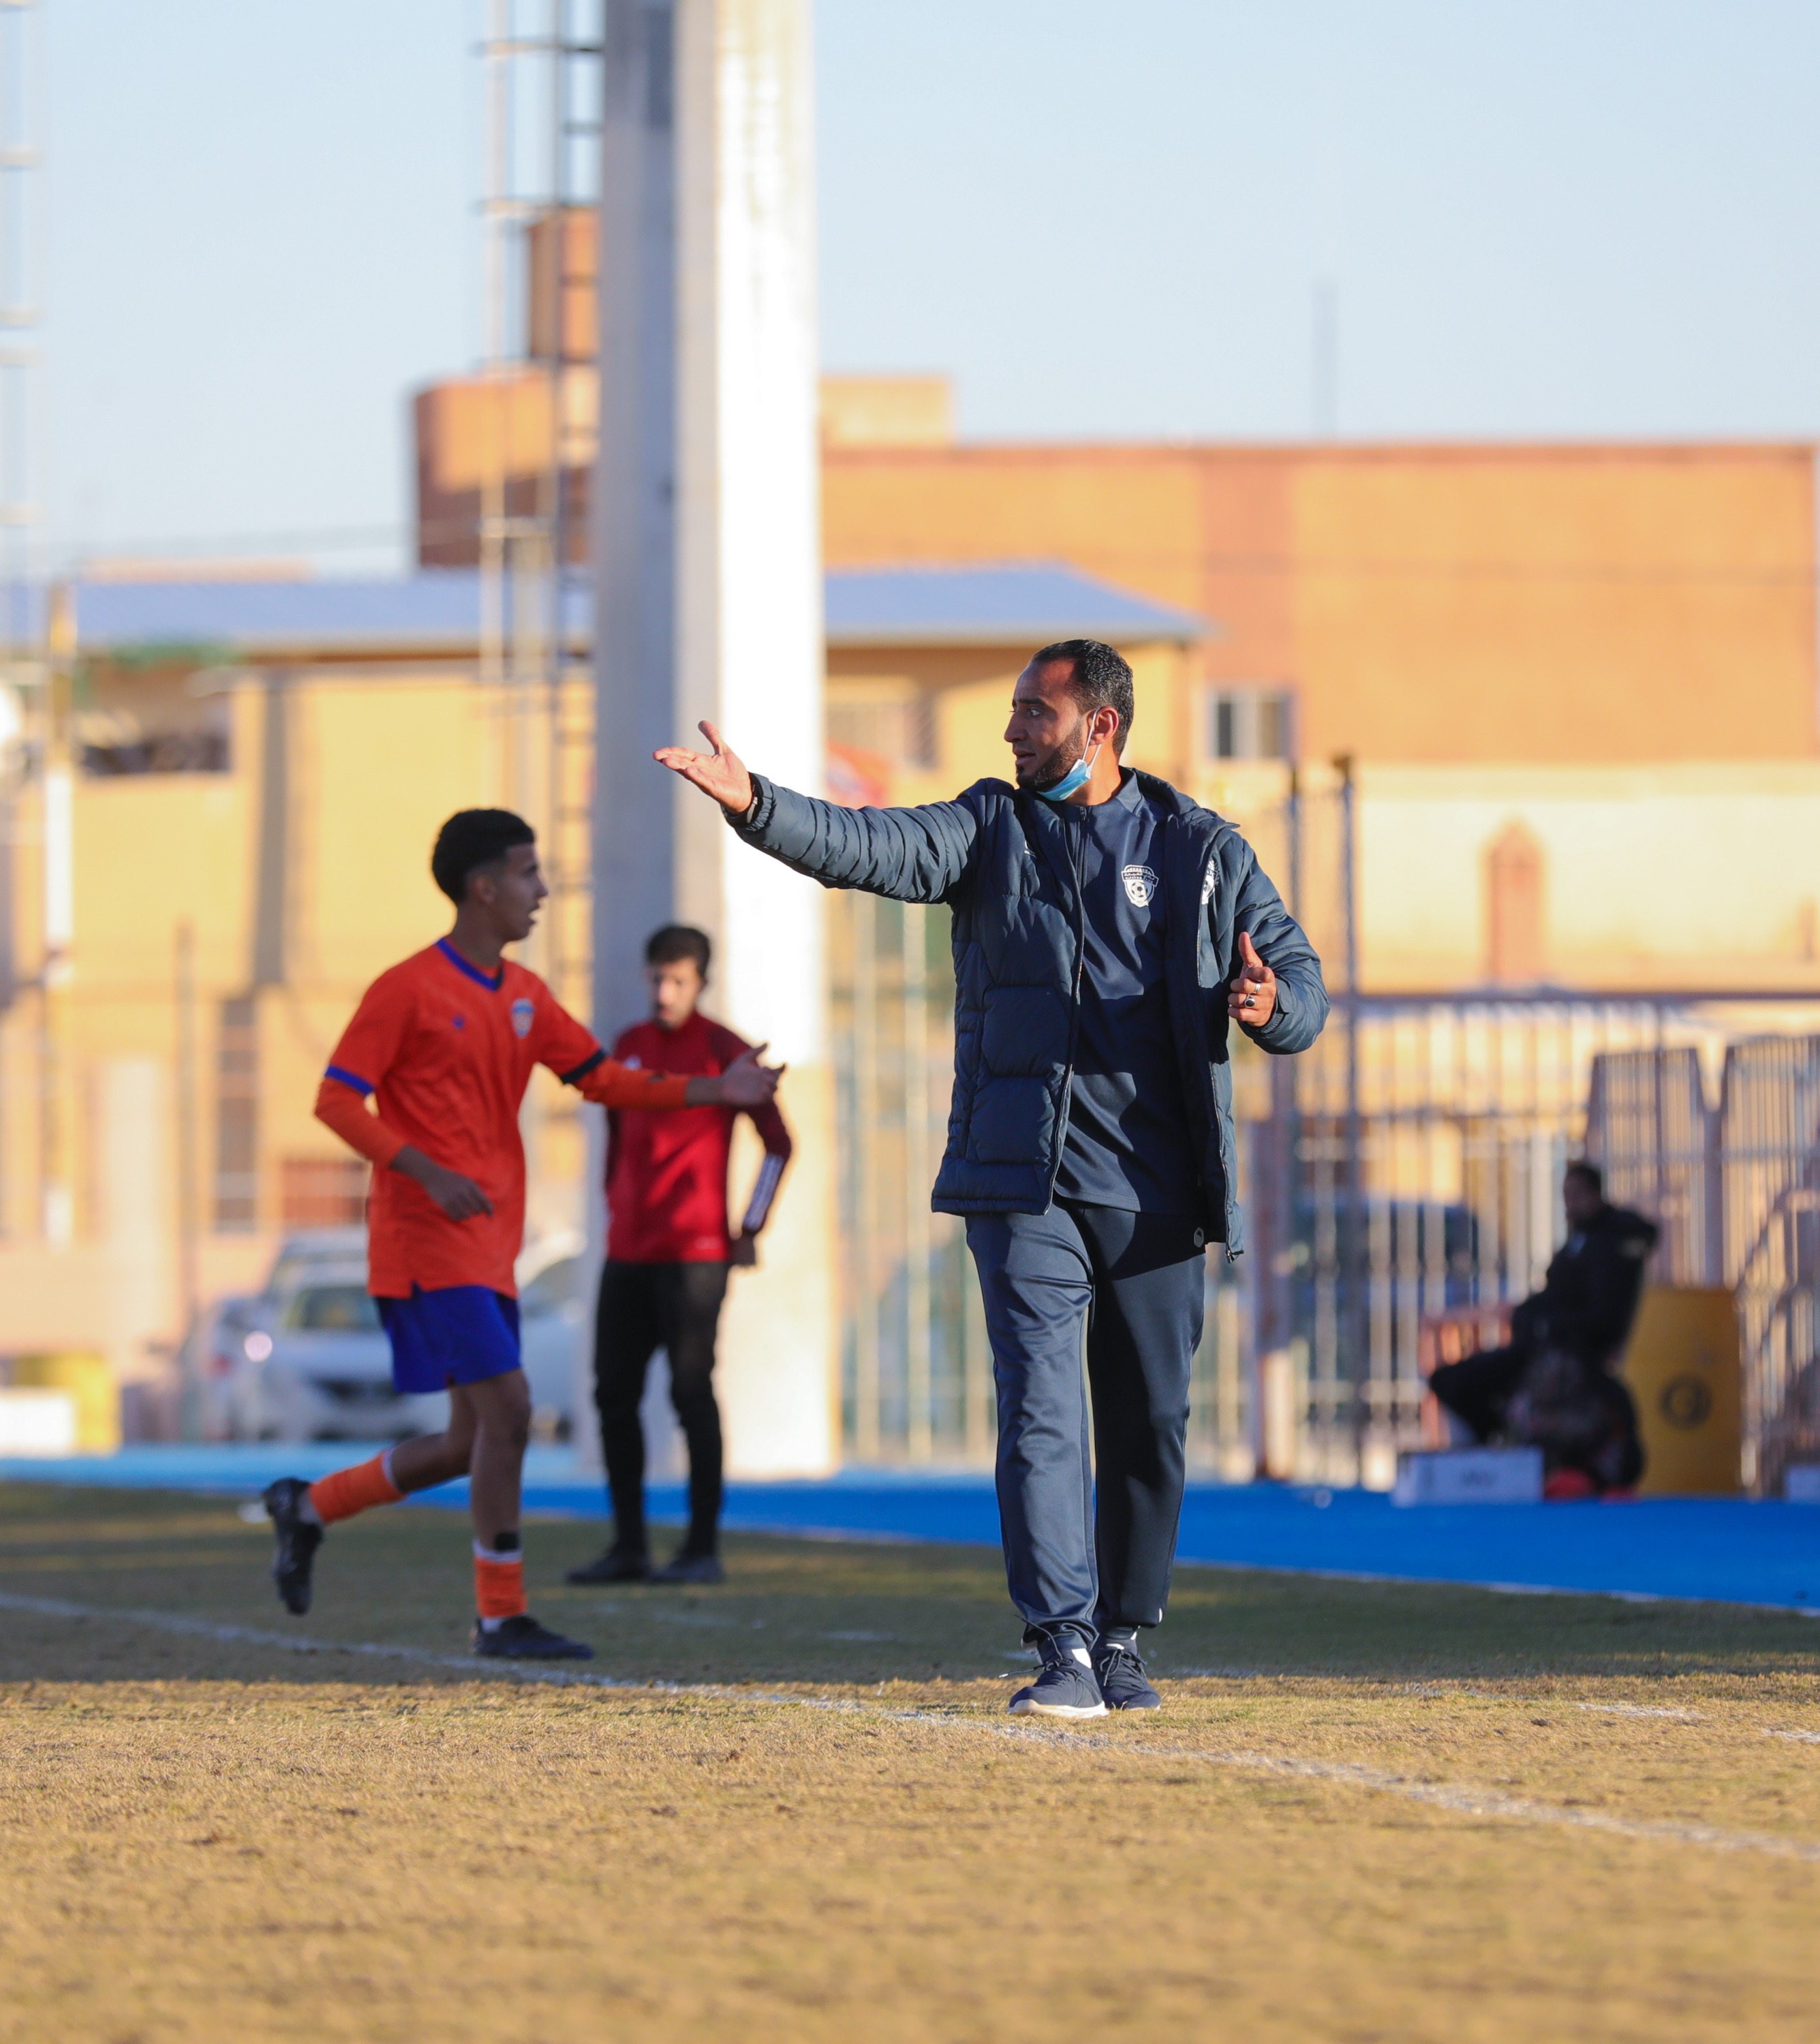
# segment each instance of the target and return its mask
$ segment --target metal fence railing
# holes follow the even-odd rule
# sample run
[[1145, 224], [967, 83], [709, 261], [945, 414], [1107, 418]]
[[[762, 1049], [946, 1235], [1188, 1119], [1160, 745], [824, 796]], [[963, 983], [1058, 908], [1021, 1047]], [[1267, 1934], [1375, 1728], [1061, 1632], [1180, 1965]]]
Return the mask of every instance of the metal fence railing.
[[990, 1461], [995, 1427], [991, 1370], [977, 1284], [958, 1219], [931, 1213], [928, 1199], [945, 1137], [953, 1057], [953, 986], [947, 910], [908, 905], [854, 893], [830, 897], [829, 959], [837, 1132], [842, 1438], [845, 1455], [858, 1462], [981, 1465]]
[[[1536, 1287], [1563, 1235], [1560, 1179], [1570, 1158], [1587, 1154], [1605, 1170], [1610, 1196], [1660, 1224], [1655, 1281], [1737, 1288], [1746, 1376], [1746, 1479], [1764, 1489], [1791, 1455], [1820, 1454], [1820, 1005], [1796, 997], [1608, 998], [1522, 991], [1348, 1000], [1342, 985], [1326, 1035], [1302, 1058], [1272, 1060], [1241, 1042], [1233, 1055], [1249, 1253], [1236, 1264], [1209, 1255], [1204, 1328], [1191, 1389], [1190, 1461], [1198, 1473], [1241, 1479], [1259, 1470], [1317, 1482], [1388, 1482], [1399, 1450], [1418, 1442], [1424, 1328], [1437, 1315], [1508, 1305]], [[839, 1146], [844, 1452], [856, 1462], [983, 1466], [995, 1438], [991, 1364], [975, 1280], [959, 1220], [930, 1213], [927, 1198], [945, 1135], [952, 1070], [953, 993], [947, 912], [842, 893], [829, 904]]]

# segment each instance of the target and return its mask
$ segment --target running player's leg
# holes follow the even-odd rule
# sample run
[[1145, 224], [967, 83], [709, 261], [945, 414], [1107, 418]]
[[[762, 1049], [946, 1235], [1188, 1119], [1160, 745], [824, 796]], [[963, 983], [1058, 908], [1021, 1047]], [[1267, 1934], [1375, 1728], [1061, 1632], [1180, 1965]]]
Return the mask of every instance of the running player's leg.
[[310, 1607], [314, 1558], [327, 1526], [379, 1505], [397, 1502], [406, 1495], [457, 1479], [468, 1473], [475, 1436], [475, 1414], [457, 1390], [452, 1393], [449, 1424], [436, 1435], [412, 1437], [365, 1461], [309, 1484], [298, 1478], [281, 1478], [267, 1489], [264, 1501], [274, 1525], [276, 1546], [272, 1571], [281, 1600], [293, 1614], [301, 1615]]
[[529, 1440], [532, 1408], [528, 1385], [521, 1369], [456, 1388], [475, 1414], [474, 1447], [470, 1467], [471, 1513], [477, 1544], [495, 1546], [502, 1535], [517, 1538], [520, 1524], [523, 1458]]
[[476, 1416], [465, 1387], [456, 1384], [450, 1388], [450, 1413], [447, 1426], [438, 1433], [411, 1437], [390, 1450], [389, 1466], [392, 1478], [402, 1493], [407, 1495], [457, 1480], [469, 1473], [476, 1434]]
[[481, 1287], [463, 1287], [423, 1296], [444, 1348], [452, 1386], [474, 1419], [469, 1470], [476, 1612], [473, 1649], [484, 1657], [541, 1660], [589, 1658], [592, 1650], [541, 1627], [525, 1609], [520, 1527], [523, 1462], [530, 1431], [531, 1399], [521, 1363], [517, 1301]]
[[718, 1531], [722, 1494], [722, 1440], [720, 1416], [712, 1382], [718, 1322], [728, 1281], [728, 1266], [718, 1262], [680, 1263], [663, 1266], [660, 1302], [664, 1342], [669, 1360], [671, 1400], [686, 1439], [690, 1464], [688, 1529], [678, 1554], [656, 1579], [671, 1582], [718, 1582], [725, 1577], [718, 1555]]
[[[272, 1573], [281, 1600], [290, 1612], [300, 1616], [310, 1608], [314, 1558], [328, 1525], [466, 1473], [475, 1434], [472, 1411], [454, 1400], [448, 1427], [437, 1435], [419, 1437], [311, 1484], [294, 1477], [283, 1477], [268, 1487], [263, 1498], [276, 1536]], [[449, 1316], [436, 1302], [450, 1296], [415, 1292], [410, 1298], [380, 1298], [377, 1303], [391, 1348], [394, 1388], [402, 1394], [435, 1394], [451, 1384]], [[495, 1367], [516, 1367], [515, 1340], [494, 1359]]]

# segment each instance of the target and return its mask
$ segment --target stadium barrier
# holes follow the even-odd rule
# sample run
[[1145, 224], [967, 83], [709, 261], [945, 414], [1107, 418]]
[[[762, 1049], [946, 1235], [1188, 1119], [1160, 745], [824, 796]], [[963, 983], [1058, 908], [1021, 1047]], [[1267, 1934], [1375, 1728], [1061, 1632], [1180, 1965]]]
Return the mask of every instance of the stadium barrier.
[[[1400, 1453], [1438, 1442], [1424, 1404], [1433, 1328], [1462, 1315], [1483, 1326], [1537, 1286], [1564, 1233], [1559, 1186], [1565, 1163], [1584, 1154], [1603, 1166], [1611, 1198], [1646, 1212], [1662, 1227], [1653, 1283], [1733, 1291], [1741, 1320], [1741, 1481], [1757, 1495], [1778, 1492], [1783, 1466], [1820, 1455], [1820, 1000], [1782, 993], [1596, 996], [1540, 987], [1396, 997], [1349, 990], [1333, 817], [1304, 804], [1300, 845], [1264, 832], [1259, 850], [1298, 905], [1327, 964], [1335, 1011], [1322, 1039], [1299, 1058], [1272, 1060], [1240, 1039], [1232, 1051], [1249, 1251], [1236, 1265], [1209, 1254], [1203, 1330], [1190, 1391], [1189, 1465], [1197, 1476], [1391, 1486]], [[962, 1224], [929, 1211], [928, 1194], [945, 1139], [952, 1077], [954, 999], [948, 912], [841, 893], [829, 898], [832, 1011], [840, 1173], [841, 1429], [843, 1459], [860, 1467], [988, 1467], [995, 1429], [990, 1350]]]

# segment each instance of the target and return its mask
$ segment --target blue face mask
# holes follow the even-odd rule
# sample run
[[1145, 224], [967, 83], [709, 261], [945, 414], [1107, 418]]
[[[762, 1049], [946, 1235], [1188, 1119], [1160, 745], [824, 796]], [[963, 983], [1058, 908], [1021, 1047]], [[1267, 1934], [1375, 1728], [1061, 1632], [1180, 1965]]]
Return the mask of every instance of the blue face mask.
[[1042, 799], [1056, 803], [1064, 801], [1087, 783], [1098, 749], [1097, 746], [1092, 755], [1083, 755], [1058, 782], [1049, 788], [1036, 791]]

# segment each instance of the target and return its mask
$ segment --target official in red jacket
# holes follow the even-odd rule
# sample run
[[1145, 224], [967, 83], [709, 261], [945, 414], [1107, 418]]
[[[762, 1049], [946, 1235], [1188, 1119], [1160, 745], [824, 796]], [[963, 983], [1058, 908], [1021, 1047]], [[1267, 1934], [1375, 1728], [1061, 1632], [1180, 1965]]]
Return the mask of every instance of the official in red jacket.
[[[717, 1327], [730, 1265], [749, 1266], [793, 1145], [774, 1102], [752, 1112], [766, 1154], [737, 1234], [730, 1228], [726, 1193], [735, 1109], [610, 1112], [606, 1191], [610, 1226], [597, 1313], [594, 1370], [603, 1456], [616, 1528], [613, 1544], [592, 1563], [569, 1573], [570, 1582], [714, 1583], [724, 1579], [717, 1547], [723, 1479], [720, 1417], [712, 1384]], [[712, 956], [709, 937], [698, 929], [672, 924], [655, 932], [645, 947], [652, 1017], [621, 1032], [612, 1047], [617, 1065], [683, 1076], [717, 1077], [752, 1048], [740, 1035], [697, 1012]], [[680, 1550], [663, 1569], [652, 1570], [644, 1511], [645, 1446], [640, 1412], [650, 1358], [660, 1346], [668, 1352], [671, 1400], [689, 1448], [691, 1520]]]

